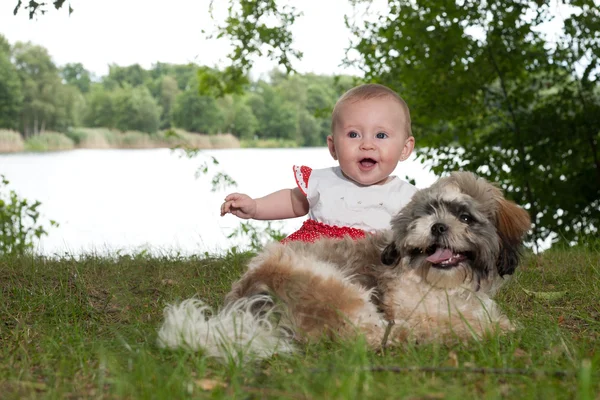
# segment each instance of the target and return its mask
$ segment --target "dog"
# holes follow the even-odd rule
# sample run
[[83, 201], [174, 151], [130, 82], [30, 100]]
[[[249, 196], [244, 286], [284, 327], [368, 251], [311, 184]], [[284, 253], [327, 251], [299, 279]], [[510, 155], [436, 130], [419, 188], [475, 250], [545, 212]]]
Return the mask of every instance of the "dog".
[[455, 172], [414, 195], [411, 201], [391, 220], [391, 230], [368, 235], [363, 239], [322, 239], [312, 243], [294, 242], [269, 244], [249, 262], [247, 270], [226, 296], [224, 309], [210, 315], [210, 308], [197, 298], [164, 308], [165, 320], [159, 332], [159, 345], [170, 348], [202, 349], [209, 355], [221, 358], [248, 359], [270, 357], [273, 353], [295, 352], [295, 344], [325, 337], [335, 340], [351, 340], [361, 334], [372, 349], [412, 341], [421, 343], [434, 341], [443, 342], [480, 338], [489, 333], [514, 330], [513, 325], [493, 300], [493, 296], [518, 266], [524, 236], [531, 226], [527, 211], [504, 198], [501, 189], [469, 172]]

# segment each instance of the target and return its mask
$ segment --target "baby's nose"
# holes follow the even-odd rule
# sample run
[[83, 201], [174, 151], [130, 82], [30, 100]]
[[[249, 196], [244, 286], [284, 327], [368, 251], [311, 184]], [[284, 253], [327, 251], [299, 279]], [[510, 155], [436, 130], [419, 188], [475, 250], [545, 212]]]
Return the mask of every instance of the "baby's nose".
[[373, 141], [369, 139], [363, 139], [361, 142], [361, 149], [369, 150], [370, 149], [374, 149], [375, 147], [375, 145]]

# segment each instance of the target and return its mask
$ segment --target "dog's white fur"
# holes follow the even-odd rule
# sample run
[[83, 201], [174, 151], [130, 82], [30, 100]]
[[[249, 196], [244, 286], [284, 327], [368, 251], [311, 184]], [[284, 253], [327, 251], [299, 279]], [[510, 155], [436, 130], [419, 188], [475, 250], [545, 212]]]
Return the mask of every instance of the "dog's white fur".
[[200, 300], [191, 300], [165, 308], [165, 320], [159, 332], [159, 344], [171, 348], [184, 347], [196, 350], [201, 348], [210, 356], [240, 360], [294, 351], [293, 341], [317, 340], [325, 335], [331, 338], [351, 338], [361, 333], [372, 348], [413, 339], [420, 342], [476, 339], [489, 332], [510, 330], [514, 327], [491, 298], [504, 281], [503, 275], [512, 274], [517, 265], [522, 238], [530, 223], [526, 212], [504, 198], [500, 190], [488, 182], [469, 173], [455, 173], [449, 177], [441, 179], [430, 188], [419, 191], [410, 203], [392, 221], [392, 231], [378, 233], [356, 241], [349, 239], [323, 239], [311, 244], [298, 242], [270, 244], [249, 263], [246, 273], [236, 282], [227, 296], [225, 308], [213, 315]]

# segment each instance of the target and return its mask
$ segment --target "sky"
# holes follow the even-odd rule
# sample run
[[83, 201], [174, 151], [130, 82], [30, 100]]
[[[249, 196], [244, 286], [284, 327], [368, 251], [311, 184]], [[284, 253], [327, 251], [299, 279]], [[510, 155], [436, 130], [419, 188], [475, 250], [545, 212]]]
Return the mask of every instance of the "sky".
[[[180, 63], [196, 62], [204, 65], [222, 67], [227, 65], [228, 42], [221, 40], [206, 40], [202, 30], [214, 31], [215, 23], [208, 14], [210, 0], [76, 0], [70, 0], [74, 11], [69, 17], [67, 7], [58, 11], [52, 8], [46, 14], [29, 21], [27, 10], [21, 10], [17, 16], [13, 16], [13, 10], [18, 0], [2, 0], [0, 7], [0, 32], [13, 44], [18, 41], [29, 41], [47, 48], [55, 63], [60, 66], [69, 63], [79, 62], [98, 77], [108, 73], [108, 65], [113, 63], [122, 66], [137, 63], [148, 69], [155, 62]], [[294, 47], [304, 53], [303, 59], [292, 64], [299, 72], [325, 74], [344, 73], [359, 74], [358, 70], [339, 67], [349, 43], [350, 33], [344, 25], [344, 14], [354, 12], [348, 0], [304, 0], [293, 2], [297, 9], [305, 14], [293, 24]], [[255, 78], [270, 71], [276, 64], [262, 58], [257, 60], [252, 74]], [[227, 0], [215, 0], [217, 20], [226, 15]]]
[[[107, 75], [109, 63], [125, 66], [137, 63], [148, 69], [156, 62], [183, 64], [190, 62], [221, 68], [228, 65], [226, 57], [229, 47], [227, 40], [207, 40], [202, 31], [214, 32], [215, 24], [208, 13], [210, 0], [69, 0], [74, 12], [69, 16], [66, 4], [61, 10], [50, 9], [48, 13], [30, 21], [25, 9], [15, 17], [12, 12], [18, 0], [0, 0], [0, 32], [13, 44], [18, 41], [30, 41], [46, 48], [58, 67], [68, 63], [80, 62], [97, 77]], [[349, 0], [279, 0], [280, 4], [286, 1], [293, 4], [303, 14], [292, 27], [294, 39], [293, 47], [305, 54], [301, 60], [293, 62], [294, 68], [301, 73], [334, 74], [343, 73], [362, 76], [358, 69], [339, 66], [350, 43], [350, 33], [344, 24], [344, 14], [360, 18], [361, 13], [352, 8]], [[559, 0], [550, 0], [557, 18], [540, 28], [552, 37], [562, 30], [562, 19], [571, 13]], [[264, 76], [277, 65], [263, 57], [256, 59], [251, 75], [254, 80]], [[214, 0], [216, 21], [224, 21], [229, 0]], [[387, 0], [374, 0], [370, 7], [374, 11], [386, 10]]]

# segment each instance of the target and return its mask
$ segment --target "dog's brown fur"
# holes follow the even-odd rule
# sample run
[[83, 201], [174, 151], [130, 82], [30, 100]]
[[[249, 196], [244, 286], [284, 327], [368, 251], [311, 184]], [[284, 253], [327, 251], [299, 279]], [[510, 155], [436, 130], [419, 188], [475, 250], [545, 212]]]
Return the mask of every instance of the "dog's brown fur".
[[[429, 187], [416, 193], [410, 203], [393, 218], [391, 231], [377, 233], [360, 240], [323, 239], [313, 243], [291, 242], [287, 244], [272, 243], [251, 260], [245, 273], [233, 286], [226, 298], [226, 306], [217, 313], [207, 314], [209, 307], [199, 299], [189, 299], [165, 309], [165, 321], [159, 332], [159, 344], [166, 347], [203, 348], [208, 354], [225, 359], [269, 356], [277, 352], [294, 351], [290, 334], [299, 341], [316, 340], [324, 336], [350, 339], [361, 333], [371, 347], [411, 340], [422, 342], [463, 340], [482, 336], [491, 331], [505, 332], [514, 327], [493, 300], [493, 296], [505, 280], [504, 276], [512, 274], [519, 263], [521, 242], [530, 225], [529, 215], [514, 203], [507, 201], [497, 187], [471, 173], [454, 173]], [[275, 312], [282, 318], [274, 322]]]
[[[392, 221], [392, 231], [375, 234], [360, 240], [323, 239], [311, 244], [294, 242], [283, 245], [275, 243], [268, 246], [249, 263], [248, 270], [226, 297], [226, 303], [260, 294], [269, 294], [280, 301], [292, 330], [301, 339], [316, 338], [324, 334], [345, 337], [363, 332], [372, 346], [380, 345], [388, 320], [397, 322], [392, 338], [404, 340], [408, 337], [424, 340], [480, 336], [491, 329], [509, 330], [513, 327], [491, 298], [503, 281], [502, 275], [511, 274], [517, 266], [521, 241], [530, 224], [528, 214], [515, 204], [506, 200], [498, 188], [470, 173], [454, 173], [451, 177], [443, 178], [431, 187], [417, 193], [410, 204]], [[437, 245], [475, 254], [475, 260], [467, 260], [449, 269], [435, 267], [423, 257], [414, 256], [415, 249], [425, 250], [437, 241]], [[466, 207], [464, 211], [482, 223], [475, 229], [447, 210], [460, 204]], [[432, 238], [431, 225], [441, 221], [449, 228], [444, 238]], [[432, 208], [431, 214], [427, 214], [427, 206]]]

